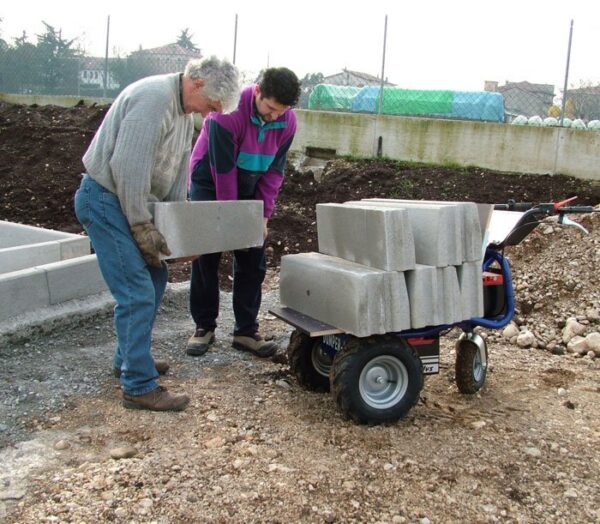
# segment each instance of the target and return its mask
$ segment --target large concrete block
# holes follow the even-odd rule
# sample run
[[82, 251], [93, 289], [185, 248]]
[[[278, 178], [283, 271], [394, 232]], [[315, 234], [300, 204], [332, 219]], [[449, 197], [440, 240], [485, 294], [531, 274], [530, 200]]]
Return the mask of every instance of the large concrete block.
[[403, 289], [402, 273], [384, 271], [334, 257], [317, 253], [304, 253], [284, 256], [281, 261], [280, 284], [280, 298], [281, 304], [360, 337], [407, 329], [409, 325], [408, 321], [409, 307], [407, 297]]
[[50, 230], [32, 226], [4, 221], [0, 221], [0, 273], [6, 273], [91, 253], [89, 239], [84, 236]]
[[0, 275], [0, 321], [2, 321], [25, 312], [48, 306], [50, 303], [50, 297], [45, 270], [38, 268], [29, 268]]
[[347, 202], [348, 205], [368, 205], [377, 208], [401, 208], [406, 209], [411, 225], [415, 248], [415, 259], [417, 264], [441, 267], [460, 264], [463, 260], [462, 222], [459, 218], [459, 213], [457, 207], [428, 204], [420, 204], [416, 200], [414, 205], [396, 203], [392, 201], [375, 201], [366, 200]]
[[415, 264], [415, 251], [411, 225], [407, 213], [404, 209], [386, 208], [374, 208], [370, 206], [350, 205], [327, 203], [316, 206], [319, 252], [352, 261], [375, 268], [391, 271], [401, 271], [413, 268]]
[[375, 198], [364, 200], [370, 202], [390, 202], [397, 203], [401, 205], [414, 205], [419, 204], [443, 206], [449, 206], [457, 208], [463, 243], [463, 260], [460, 262], [469, 261], [476, 261], [482, 259], [482, 251], [483, 231], [485, 231], [485, 223], [482, 225], [482, 213], [479, 205], [472, 202], [442, 201], [421, 201], [397, 199], [386, 199]]
[[60, 247], [60, 260], [67, 260], [73, 258], [85, 256], [89, 255], [91, 252], [91, 244], [89, 238], [85, 236], [78, 236], [74, 238], [61, 239], [57, 241]]
[[163, 234], [172, 253], [169, 258], [175, 258], [261, 246], [263, 242], [263, 202], [256, 200], [235, 201], [163, 202], [151, 205], [155, 226]]
[[482, 267], [480, 262], [469, 262], [457, 267], [457, 272], [460, 290], [460, 298], [463, 315], [466, 319], [476, 317], [482, 317], [484, 313], [483, 295]]
[[17, 246], [47, 242], [60, 239], [76, 237], [76, 235], [69, 233], [61, 232], [33, 226], [5, 221], [0, 221], [0, 249]]
[[410, 304], [407, 286], [404, 272], [386, 272], [384, 276], [384, 303], [390, 307], [386, 311], [386, 325], [385, 323], [386, 332], [396, 332], [405, 330], [410, 328], [411, 324], [410, 313]]
[[16, 271], [33, 267], [38, 265], [55, 262], [60, 260], [60, 244], [56, 241], [49, 241], [51, 242], [37, 243], [17, 246], [0, 249], [0, 274]]
[[460, 287], [458, 278], [456, 266], [447, 266], [442, 268], [437, 268], [438, 298], [441, 306], [439, 310], [441, 317], [437, 319], [436, 324], [440, 325], [445, 324], [452, 324], [471, 317], [463, 315]]
[[36, 269], [43, 269], [46, 273], [50, 304], [57, 304], [69, 300], [95, 294], [100, 293], [108, 289], [100, 272], [97, 260], [96, 255], [85, 256], [45, 265]]
[[442, 306], [439, 300], [438, 277], [438, 272], [436, 267], [421, 264], [417, 264], [414, 270], [405, 272], [410, 308], [411, 327], [414, 329], [430, 326], [438, 325], [439, 321], [442, 317]]
[[438, 268], [418, 264], [415, 270], [405, 272], [411, 311], [411, 328], [417, 329], [429, 326], [450, 325], [472, 317], [463, 310], [463, 303], [457, 269], [454, 265]]

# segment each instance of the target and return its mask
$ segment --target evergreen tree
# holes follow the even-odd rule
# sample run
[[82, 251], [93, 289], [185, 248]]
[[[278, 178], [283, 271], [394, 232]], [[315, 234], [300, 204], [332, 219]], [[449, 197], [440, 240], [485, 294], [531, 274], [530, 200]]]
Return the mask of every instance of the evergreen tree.
[[67, 40], [63, 38], [61, 29], [56, 30], [53, 26], [43, 21], [42, 22], [47, 29], [44, 33], [37, 36], [37, 57], [39, 65], [42, 84], [49, 92], [58, 92], [69, 86], [72, 88], [77, 86], [78, 60], [82, 55], [81, 51], [73, 47], [76, 39]]
[[199, 49], [192, 41], [193, 34], [189, 34], [189, 28], [185, 28], [180, 34], [177, 39], [176, 43], [183, 47], [187, 49], [194, 50], [198, 51]]

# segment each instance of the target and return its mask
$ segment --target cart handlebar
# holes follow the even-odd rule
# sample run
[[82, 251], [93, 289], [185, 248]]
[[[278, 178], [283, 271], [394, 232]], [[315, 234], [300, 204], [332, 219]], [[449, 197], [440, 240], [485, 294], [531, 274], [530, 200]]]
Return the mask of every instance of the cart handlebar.
[[594, 212], [594, 206], [565, 206], [578, 197], [573, 197], [562, 202], [550, 203], [543, 203], [536, 205], [530, 202], [517, 202], [513, 200], [509, 200], [506, 204], [498, 204], [494, 205], [494, 210], [502, 210], [524, 212], [534, 210], [538, 213], [542, 213], [547, 215], [573, 213], [590, 213]]
[[504, 247], [518, 244], [531, 233], [544, 218], [555, 215], [559, 216], [558, 223], [575, 227], [587, 234], [588, 232], [582, 225], [569, 219], [566, 214], [584, 214], [597, 212], [593, 206], [571, 206], [567, 205], [577, 198], [576, 196], [559, 202], [542, 203], [535, 205], [529, 202], [517, 202], [513, 200], [509, 200], [506, 204], [498, 204], [494, 205], [494, 210], [516, 211], [524, 213], [507, 237], [500, 244], [491, 244], [489, 247], [496, 250], [503, 249]]

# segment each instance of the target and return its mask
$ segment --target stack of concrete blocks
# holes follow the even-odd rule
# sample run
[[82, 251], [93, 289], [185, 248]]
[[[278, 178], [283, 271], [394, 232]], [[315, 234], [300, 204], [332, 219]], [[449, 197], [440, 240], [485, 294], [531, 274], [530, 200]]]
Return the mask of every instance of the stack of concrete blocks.
[[317, 204], [317, 224], [319, 252], [285, 256], [282, 260], [280, 280], [281, 304], [360, 337], [440, 325], [450, 325], [483, 314], [483, 295], [481, 269], [482, 255], [482, 236], [477, 205], [470, 203], [369, 199], [341, 204]]

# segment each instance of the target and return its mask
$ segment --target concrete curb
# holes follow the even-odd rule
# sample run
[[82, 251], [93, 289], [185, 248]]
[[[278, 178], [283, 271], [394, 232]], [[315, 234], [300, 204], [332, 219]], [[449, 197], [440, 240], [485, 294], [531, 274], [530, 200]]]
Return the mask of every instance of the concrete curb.
[[[112, 315], [115, 302], [110, 292], [106, 291], [101, 293], [88, 296], [84, 298], [71, 300], [15, 316], [0, 323], [0, 344], [28, 339], [35, 335], [50, 333], [58, 329], [63, 329], [97, 318]], [[167, 301], [176, 299], [189, 292], [189, 282], [168, 284], [163, 300], [163, 304]]]

